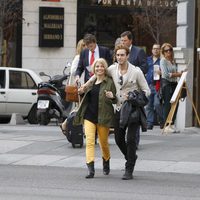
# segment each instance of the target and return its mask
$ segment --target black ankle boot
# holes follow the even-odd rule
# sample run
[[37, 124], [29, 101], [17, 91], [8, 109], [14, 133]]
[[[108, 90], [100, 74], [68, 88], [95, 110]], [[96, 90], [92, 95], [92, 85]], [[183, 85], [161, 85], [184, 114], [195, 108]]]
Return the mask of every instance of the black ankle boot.
[[89, 162], [91, 163], [87, 163], [88, 171], [88, 175], [84, 178], [93, 178], [95, 173], [94, 164], [94, 162]]
[[124, 180], [129, 180], [133, 179], [133, 174], [132, 176], [133, 170], [132, 172], [128, 170], [126, 170], [125, 173], [122, 178]]
[[109, 163], [110, 159], [109, 159], [106, 161], [103, 157], [103, 173], [104, 175], [108, 175], [110, 172], [110, 164]]
[[[133, 179], [133, 175], [131, 174], [133, 174], [134, 166], [133, 164], [128, 164], [128, 162], [126, 162], [125, 167], [125, 172], [122, 178], [124, 180], [128, 180]], [[135, 160], [135, 162], [137, 158], [137, 154]]]

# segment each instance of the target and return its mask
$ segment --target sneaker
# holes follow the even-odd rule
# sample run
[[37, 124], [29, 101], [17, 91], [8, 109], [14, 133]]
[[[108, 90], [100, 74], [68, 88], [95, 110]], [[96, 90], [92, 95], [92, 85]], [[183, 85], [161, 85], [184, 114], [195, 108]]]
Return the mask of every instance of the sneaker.
[[175, 125], [171, 125], [171, 128], [174, 129], [174, 133], [180, 133], [180, 130], [175, 127]]
[[166, 127], [165, 128], [163, 132], [166, 133], [175, 133], [176, 132], [174, 128], [173, 130], [173, 127], [169, 125]]

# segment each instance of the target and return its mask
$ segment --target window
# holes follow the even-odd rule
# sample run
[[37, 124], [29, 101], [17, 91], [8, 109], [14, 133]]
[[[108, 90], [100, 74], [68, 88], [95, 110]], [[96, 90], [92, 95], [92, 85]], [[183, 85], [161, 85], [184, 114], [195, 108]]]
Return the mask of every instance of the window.
[[5, 70], [0, 70], [0, 88], [5, 88]]
[[10, 74], [9, 87], [9, 88], [14, 89], [14, 88], [17, 89], [37, 89], [37, 85], [36, 84], [31, 77], [27, 72], [15, 71], [10, 71], [9, 74]]

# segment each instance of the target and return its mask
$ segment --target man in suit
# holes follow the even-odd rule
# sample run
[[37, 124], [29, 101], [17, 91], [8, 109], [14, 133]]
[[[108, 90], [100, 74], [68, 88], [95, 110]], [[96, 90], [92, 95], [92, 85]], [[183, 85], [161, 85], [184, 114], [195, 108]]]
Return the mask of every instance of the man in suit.
[[[147, 63], [146, 54], [142, 48], [137, 47], [133, 45], [133, 36], [131, 32], [129, 31], [125, 31], [119, 36], [121, 36], [121, 40], [122, 44], [128, 47], [130, 51], [128, 61], [133, 65], [137, 66], [142, 70], [143, 74], [146, 74], [148, 70], [147, 67]], [[137, 149], [139, 144], [140, 138], [140, 130], [139, 127], [136, 133], [136, 139]]]
[[112, 62], [112, 60], [110, 52], [108, 48], [107, 47], [99, 46], [98, 46], [95, 35], [90, 34], [86, 34], [83, 39], [85, 44], [86, 44], [87, 48], [82, 51], [80, 55], [80, 58], [78, 66], [75, 74], [76, 76], [75, 80], [77, 81], [75, 82], [79, 81], [80, 78], [83, 72], [85, 72], [84, 82], [85, 80], [85, 82], [93, 75], [91, 71], [91, 67], [95, 59], [100, 58], [104, 58], [107, 62], [109, 66]]
[[148, 70], [147, 67], [146, 54], [142, 48], [137, 47], [133, 45], [133, 36], [131, 32], [130, 31], [126, 31], [121, 34], [121, 40], [122, 44], [128, 47], [130, 51], [129, 57], [128, 61], [132, 64], [139, 67], [143, 72], [145, 74], [146, 74]]

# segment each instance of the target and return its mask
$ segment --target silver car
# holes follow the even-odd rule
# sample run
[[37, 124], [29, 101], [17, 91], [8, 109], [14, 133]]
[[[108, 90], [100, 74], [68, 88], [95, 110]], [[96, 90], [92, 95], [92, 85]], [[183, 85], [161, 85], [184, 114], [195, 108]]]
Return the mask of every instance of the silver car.
[[36, 113], [37, 107], [37, 89], [38, 83], [42, 82], [42, 80], [36, 73], [31, 70], [22, 68], [4, 67], [0, 67], [0, 120], [4, 118], [10, 119], [9, 118], [11, 117], [12, 113], [18, 113], [25, 118], [27, 118], [29, 123], [33, 124], [37, 123]]

